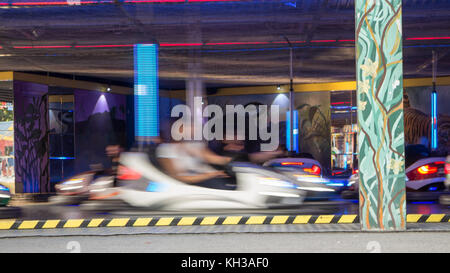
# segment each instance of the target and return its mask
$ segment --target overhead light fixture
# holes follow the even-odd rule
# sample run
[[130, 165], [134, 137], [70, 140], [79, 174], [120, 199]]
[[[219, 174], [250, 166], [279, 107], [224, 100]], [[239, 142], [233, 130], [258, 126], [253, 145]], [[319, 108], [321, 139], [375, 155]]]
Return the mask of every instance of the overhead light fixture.
[[277, 85], [277, 90], [281, 90], [281, 86], [279, 85]]

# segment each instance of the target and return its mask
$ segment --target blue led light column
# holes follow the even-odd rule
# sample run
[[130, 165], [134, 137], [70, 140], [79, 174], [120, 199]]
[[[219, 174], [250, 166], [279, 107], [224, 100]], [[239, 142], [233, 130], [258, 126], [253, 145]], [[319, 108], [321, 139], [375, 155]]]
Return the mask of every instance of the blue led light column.
[[134, 47], [134, 88], [135, 122], [135, 136], [137, 141], [147, 141], [152, 137], [159, 136], [159, 95], [158, 72], [158, 46], [155, 44], [136, 44]]
[[431, 93], [431, 149], [433, 150], [437, 149], [438, 145], [437, 126], [437, 93], [435, 88]]
[[299, 152], [298, 137], [299, 132], [298, 125], [298, 111], [294, 109], [293, 114], [293, 128], [292, 132], [293, 138], [293, 149], [291, 149], [291, 132], [290, 111], [287, 111], [286, 118], [286, 146], [288, 151], [294, 151], [297, 153]]
[[437, 60], [438, 59], [437, 52], [433, 50], [432, 53], [432, 72], [433, 88], [431, 94], [431, 130], [430, 134], [431, 142], [431, 150], [436, 150], [438, 146], [438, 139], [437, 132], [438, 134], [437, 123], [437, 118], [438, 120], [437, 111], [437, 99], [436, 82]]

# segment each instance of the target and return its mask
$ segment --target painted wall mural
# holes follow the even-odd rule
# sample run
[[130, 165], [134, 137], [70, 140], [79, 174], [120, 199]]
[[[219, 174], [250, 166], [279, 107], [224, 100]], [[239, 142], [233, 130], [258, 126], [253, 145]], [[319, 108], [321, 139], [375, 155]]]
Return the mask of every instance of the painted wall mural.
[[[296, 92], [294, 98], [294, 107], [298, 110], [299, 116], [299, 152], [303, 154], [308, 154], [312, 155], [314, 159], [318, 160], [322, 166], [326, 170], [330, 169], [331, 163], [331, 154], [330, 115], [330, 92]], [[249, 95], [227, 96], [214, 96], [208, 97], [208, 104], [216, 104], [220, 106], [224, 109], [226, 105], [245, 105], [249, 103], [260, 103], [264, 105], [278, 105], [280, 113], [279, 120], [280, 122], [279, 127], [280, 133], [279, 138], [281, 146], [286, 144], [286, 113], [289, 108], [289, 101], [288, 94], [267, 94]]]
[[12, 192], [15, 190], [14, 185], [15, 180], [14, 163], [14, 133], [13, 128], [14, 124], [13, 120], [13, 105], [12, 101], [8, 102], [2, 100], [0, 103], [0, 183], [9, 187]]
[[355, 4], [357, 93], [359, 130], [358, 134], [360, 187], [360, 217], [363, 230], [401, 230], [406, 228], [405, 191], [405, 174], [403, 104], [402, 30], [402, 9], [401, 0], [368, 1], [364, 0], [356, 0]]
[[326, 173], [331, 172], [331, 123], [330, 100], [330, 92], [316, 92], [314, 93], [306, 92], [295, 93], [295, 105], [299, 115], [299, 148], [301, 153], [307, 153], [312, 155], [314, 159], [318, 160]]
[[50, 193], [49, 174], [49, 158], [48, 149], [49, 145], [48, 132], [48, 101], [47, 97], [48, 87], [44, 85], [26, 82], [14, 81], [14, 114], [15, 118], [14, 125], [15, 170], [16, 188], [16, 192], [21, 193]]
[[[288, 98], [286, 94], [259, 94], [257, 95], [248, 95], [226, 96], [214, 96], [208, 97], [208, 104], [214, 104], [218, 105], [222, 108], [225, 114], [226, 105], [242, 105], [244, 106], [249, 104], [260, 105], [278, 105], [279, 109], [279, 143], [282, 147], [286, 145], [286, 112], [288, 111], [289, 103]], [[258, 141], [248, 141], [247, 144], [249, 149], [256, 149]], [[249, 128], [245, 128], [247, 135]]]

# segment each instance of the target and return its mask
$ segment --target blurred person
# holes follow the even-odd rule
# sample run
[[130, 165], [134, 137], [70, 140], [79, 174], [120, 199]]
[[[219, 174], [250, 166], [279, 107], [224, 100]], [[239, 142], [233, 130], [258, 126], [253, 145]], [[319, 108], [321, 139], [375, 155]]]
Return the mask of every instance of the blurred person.
[[253, 162], [251, 163], [261, 164], [272, 159], [283, 156], [287, 156], [287, 152], [279, 146], [276, 150], [272, 151], [261, 151], [261, 142], [259, 141], [246, 141], [245, 144], [245, 150], [248, 155], [249, 161]]
[[[249, 117], [247, 116], [245, 117], [246, 129], [242, 132], [238, 130], [237, 123], [237, 115], [232, 113], [234, 120], [234, 126], [232, 135], [227, 135], [223, 141], [221, 141], [220, 145], [216, 145], [218, 154], [225, 156], [232, 157], [234, 161], [249, 162], [256, 164], [262, 164], [269, 160], [279, 157], [288, 155], [288, 153], [284, 147], [279, 146], [276, 150], [272, 151], [262, 151], [261, 144], [267, 143], [269, 141], [263, 141], [259, 139], [254, 140], [250, 140], [249, 131], [248, 133], [249, 123]], [[224, 118], [224, 123], [225, 125], [226, 118]], [[224, 131], [226, 131], [226, 127], [224, 127]], [[270, 127], [270, 121], [268, 125]]]
[[[214, 153], [207, 147], [205, 143], [198, 141], [176, 141], [172, 139], [170, 142], [161, 144], [156, 148], [156, 153], [159, 163], [166, 173], [178, 180], [188, 184], [192, 184], [204, 187], [220, 189], [229, 189], [229, 184], [235, 184], [234, 179], [229, 176], [222, 170], [218, 170], [212, 167], [212, 165], [223, 166], [227, 164], [231, 161], [230, 157], [221, 156]], [[187, 133], [192, 133], [192, 128], [189, 126], [184, 126], [180, 128], [181, 135], [185, 129]]]
[[[117, 176], [119, 165], [120, 155], [122, 151], [123, 153], [123, 148], [119, 145], [108, 145], [105, 149], [106, 154], [111, 160], [111, 170], [109, 174], [114, 176], [114, 180], [113, 185], [117, 187]], [[106, 171], [107, 174], [110, 171]], [[105, 174], [105, 171], [101, 171], [104, 172]]]
[[257, 140], [238, 140], [235, 135], [234, 139], [226, 139], [222, 141], [221, 145], [218, 149], [218, 154], [224, 156], [233, 158], [233, 161], [248, 162], [258, 164], [262, 164], [267, 161], [278, 157], [287, 155], [287, 152], [281, 147], [274, 151], [261, 151], [260, 144], [261, 146], [261, 142]]
[[119, 145], [110, 145], [106, 147], [105, 152], [106, 150], [106, 154], [111, 160], [112, 166], [110, 167], [114, 170], [118, 169], [117, 168], [120, 156], [120, 154], [123, 150], [123, 148]]

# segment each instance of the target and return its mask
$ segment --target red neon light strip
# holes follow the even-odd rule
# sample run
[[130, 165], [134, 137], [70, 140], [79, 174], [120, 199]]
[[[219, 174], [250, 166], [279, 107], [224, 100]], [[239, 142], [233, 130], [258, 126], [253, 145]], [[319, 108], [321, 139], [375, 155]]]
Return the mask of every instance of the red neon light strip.
[[[11, 5], [16, 6], [36, 6], [43, 5], [41, 6], [48, 5], [79, 5], [77, 4], [70, 4], [66, 1], [56, 1], [54, 2], [16, 2], [11, 4]], [[113, 3], [113, 1], [111, 0], [102, 0], [100, 1], [80, 1], [80, 5], [83, 4], [94, 4], [109, 3]], [[7, 3], [0, 3], [0, 5], [10, 5]]]
[[[274, 42], [270, 42], [273, 44], [288, 44], [288, 42], [286, 41], [278, 41]], [[291, 44], [301, 43], [305, 43], [307, 41], [290, 41]]]
[[[274, 41], [272, 42], [222, 42], [200, 43], [161, 43], [160, 46], [163, 47], [182, 47], [201, 46], [205, 45], [206, 46], [236, 45], [253, 45], [276, 44], [287, 44], [287, 41]], [[117, 44], [113, 45], [77, 45], [72, 47], [79, 48], [103, 48], [126, 47], [133, 47], [133, 44]], [[12, 48], [21, 49], [25, 49], [48, 48], [70, 48], [73, 46], [65, 45], [57, 45], [55, 46], [15, 46]], [[450, 39], [450, 37], [415, 37], [411, 38], [407, 38], [407, 40], [439, 40]], [[311, 42], [315, 43], [324, 42], [353, 42], [356, 40], [312, 40]], [[306, 43], [306, 41], [291, 41], [292, 44], [299, 43]], [[165, 0], [168, 1], [180, 1], [178, 0]], [[343, 104], [341, 103], [332, 103], [335, 104]], [[154, 0], [157, 1], [163, 1], [161, 0]]]
[[312, 43], [321, 43], [332, 42], [336, 42], [336, 40], [311, 40]]
[[133, 45], [132, 44], [128, 44], [126, 45], [78, 45], [73, 47], [78, 48], [104, 48], [121, 47], [133, 47]]
[[[63, 1], [47, 2], [41, 1], [43, 2], [19, 2], [11, 3], [11, 5], [16, 6], [37, 6], [42, 5], [40, 6], [51, 5], [70, 5], [67, 1]], [[185, 0], [127, 0], [123, 2], [126, 3], [184, 3], [187, 1]], [[186, 2], [241, 2], [246, 0], [189, 0]], [[113, 3], [113, 1], [104, 0], [102, 1], [80, 1], [80, 4], [94, 4], [109, 3]], [[0, 5], [9, 5], [9, 3], [0, 3]], [[78, 4], [74, 4], [72, 5], [76, 5]]]
[[349, 104], [352, 102], [346, 101], [348, 102], [336, 102], [330, 103], [333, 105]]
[[160, 46], [163, 47], [176, 47], [181, 46], [179, 47], [194, 46], [201, 46], [204, 44], [202, 43], [161, 43]]
[[450, 39], [450, 37], [413, 37], [409, 38], [406, 38], [406, 40], [446, 40]]
[[70, 48], [73, 46], [14, 46], [13, 48], [21, 49], [25, 49], [40, 48]]
[[188, 0], [188, 2], [241, 2], [246, 0]]
[[26, 2], [12, 3], [13, 6], [23, 6], [40, 5], [68, 5], [68, 2], [66, 1], [62, 2]]
[[263, 44], [270, 44], [270, 42], [225, 42], [223, 43], [207, 43], [204, 45], [246, 45]]
[[185, 2], [185, 0], [126, 0], [128, 1], [124, 1], [124, 3], [164, 3], [181, 2]]

